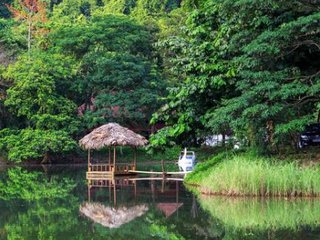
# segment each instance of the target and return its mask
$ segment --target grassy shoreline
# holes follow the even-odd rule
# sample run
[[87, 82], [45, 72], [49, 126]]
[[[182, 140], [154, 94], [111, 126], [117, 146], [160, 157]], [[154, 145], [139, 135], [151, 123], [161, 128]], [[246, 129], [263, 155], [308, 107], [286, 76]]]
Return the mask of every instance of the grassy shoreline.
[[198, 191], [203, 194], [231, 196], [244, 196], [267, 197], [320, 197], [320, 168], [315, 166], [303, 167], [295, 161], [278, 161], [274, 159], [260, 157], [248, 154], [243, 154], [235, 155], [231, 153], [222, 153], [197, 166], [194, 172], [190, 174], [186, 177], [185, 182], [188, 186], [190, 184], [194, 186], [198, 185]]

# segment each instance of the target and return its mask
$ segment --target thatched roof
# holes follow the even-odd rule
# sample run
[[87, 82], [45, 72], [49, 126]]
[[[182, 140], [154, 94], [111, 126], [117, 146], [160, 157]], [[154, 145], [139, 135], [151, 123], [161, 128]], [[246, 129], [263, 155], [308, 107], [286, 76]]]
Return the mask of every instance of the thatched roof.
[[142, 136], [132, 131], [127, 128], [123, 127], [116, 123], [109, 123], [104, 125], [97, 128], [90, 133], [84, 137], [79, 141], [80, 146], [85, 149], [100, 149], [107, 146], [134, 146], [136, 147], [148, 145], [148, 141]]
[[137, 205], [129, 208], [123, 207], [117, 209], [105, 206], [99, 203], [85, 203], [80, 206], [80, 212], [93, 221], [102, 225], [106, 227], [113, 228], [117, 228], [124, 224], [125, 224], [144, 214], [148, 211], [148, 207], [145, 205]]

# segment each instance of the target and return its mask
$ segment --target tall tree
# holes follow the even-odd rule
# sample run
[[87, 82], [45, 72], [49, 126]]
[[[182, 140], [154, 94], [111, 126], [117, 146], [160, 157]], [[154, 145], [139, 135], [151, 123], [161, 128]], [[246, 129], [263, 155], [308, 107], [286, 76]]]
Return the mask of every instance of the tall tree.
[[10, 11], [16, 19], [17, 20], [25, 22], [27, 26], [27, 42], [28, 50], [30, 53], [33, 37], [33, 35], [37, 33], [42, 33], [46, 31], [41, 27], [39, 25], [44, 23], [47, 21], [46, 8], [46, 3], [41, 0], [22, 0], [17, 7], [15, 7], [11, 5], [6, 5]]
[[62, 153], [73, 150], [76, 145], [75, 141], [71, 137], [74, 132], [78, 130], [77, 121], [75, 120], [76, 106], [72, 101], [67, 98], [69, 89], [71, 84], [70, 80], [76, 71], [76, 66], [70, 57], [66, 57], [58, 53], [32, 50], [32, 60], [28, 54], [21, 56], [14, 64], [10, 65], [5, 75], [8, 81], [12, 81], [12, 85], [7, 91], [7, 96], [5, 104], [13, 114], [20, 118], [20, 121], [24, 123], [19, 130], [4, 129], [0, 131], [0, 138], [1, 140], [0, 149], [8, 153], [9, 160], [18, 162], [23, 160], [43, 158], [44, 161], [48, 161], [51, 154]]
[[[217, 0], [213, 1], [204, 1], [200, 6], [190, 17], [187, 23], [187, 37], [173, 45], [178, 57], [174, 57], [175, 64], [186, 76], [185, 81], [171, 91], [169, 104], [164, 113], [159, 114], [171, 127], [166, 130], [168, 134], [161, 133], [157, 136], [178, 136], [192, 129], [192, 131], [205, 129], [214, 133], [220, 133], [230, 128], [241, 138], [246, 138], [252, 145], [275, 146], [280, 143], [294, 142], [299, 131], [309, 122], [317, 121], [319, 101], [318, 95], [319, 69], [319, 32], [316, 27], [319, 22], [319, 2], [301, 0], [289, 1], [228, 1]], [[179, 113], [173, 116], [173, 112]]]
[[77, 87], [81, 93], [78, 100], [80, 104], [83, 104], [79, 110], [84, 114], [84, 118], [89, 128], [108, 121], [116, 121], [128, 126], [141, 126], [146, 127], [152, 114], [158, 106], [158, 99], [163, 89], [163, 82], [157, 69], [157, 66], [152, 58], [151, 36], [147, 30], [125, 17], [106, 15], [95, 15], [87, 23], [68, 27], [63, 26], [61, 29], [54, 33], [57, 46], [75, 55], [82, 63]]

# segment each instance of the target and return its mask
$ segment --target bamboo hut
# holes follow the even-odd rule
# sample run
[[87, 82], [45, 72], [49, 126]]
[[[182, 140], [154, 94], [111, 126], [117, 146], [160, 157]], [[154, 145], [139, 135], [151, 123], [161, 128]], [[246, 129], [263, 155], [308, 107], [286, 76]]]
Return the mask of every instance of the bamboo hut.
[[[116, 123], [109, 123], [95, 129], [90, 133], [82, 138], [79, 142], [80, 145], [83, 149], [88, 150], [88, 167], [87, 178], [94, 179], [100, 179], [109, 178], [114, 176], [114, 174], [129, 174], [129, 170], [136, 170], [136, 148], [145, 146], [149, 143], [144, 137], [132, 131], [127, 128], [123, 127]], [[116, 146], [128, 146], [132, 147], [134, 151], [133, 162], [130, 164], [123, 164], [125, 165], [116, 164]], [[103, 148], [109, 148], [108, 163], [104, 164], [91, 164], [91, 150], [99, 150]], [[113, 155], [112, 152], [112, 147], [113, 149]]]
[[80, 212], [87, 217], [93, 221], [102, 225], [106, 227], [113, 228], [117, 228], [124, 224], [125, 224], [145, 214], [148, 210], [148, 206], [144, 204], [131, 207], [123, 207], [116, 209], [111, 207], [107, 207], [99, 203], [85, 203], [80, 206]]

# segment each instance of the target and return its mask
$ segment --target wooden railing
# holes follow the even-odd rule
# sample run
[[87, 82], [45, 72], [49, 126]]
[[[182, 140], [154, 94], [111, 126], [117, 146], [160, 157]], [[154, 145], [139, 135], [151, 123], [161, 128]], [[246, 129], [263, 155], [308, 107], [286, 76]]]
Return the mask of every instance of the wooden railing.
[[89, 180], [109, 180], [114, 178], [114, 173], [109, 171], [108, 173], [108, 171], [104, 172], [100, 171], [90, 171], [92, 172], [87, 172], [86, 174], [86, 178]]
[[130, 170], [135, 170], [135, 166], [132, 164], [124, 164], [122, 165], [116, 165], [115, 168], [115, 173], [129, 173]]
[[90, 164], [89, 167], [89, 172], [109, 172], [113, 171], [113, 166], [112, 164], [108, 165], [110, 164]]
[[88, 170], [88, 172], [113, 172], [119, 174], [125, 174], [130, 172], [128, 171], [136, 170], [136, 168], [134, 164], [120, 163], [119, 163], [114, 166], [113, 164], [90, 164]]
[[123, 178], [117, 179], [111, 178], [113, 179], [89, 179], [89, 186], [92, 187], [106, 187], [115, 186], [113, 185], [125, 187], [135, 186], [136, 182], [135, 181], [128, 178]]

